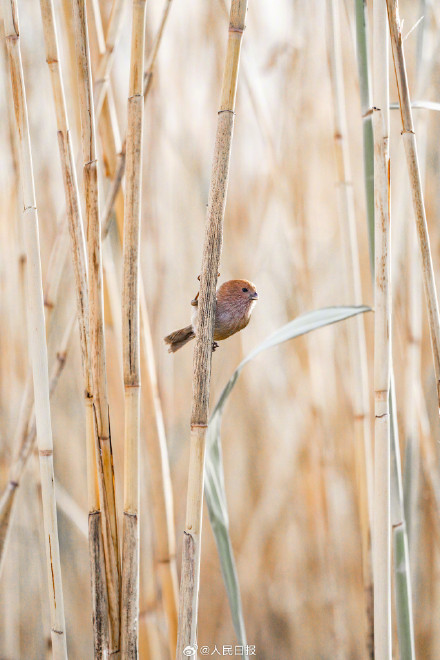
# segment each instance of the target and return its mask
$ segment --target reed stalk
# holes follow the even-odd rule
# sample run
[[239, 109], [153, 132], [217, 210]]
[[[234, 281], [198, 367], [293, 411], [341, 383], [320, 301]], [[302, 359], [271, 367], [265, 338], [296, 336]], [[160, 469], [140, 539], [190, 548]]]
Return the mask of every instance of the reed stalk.
[[[22, 400], [18, 424], [13, 443], [16, 453], [14, 459], [10, 465], [7, 484], [0, 499], [0, 576], [3, 569], [6, 546], [10, 531], [11, 514], [13, 509], [16, 494], [21, 483], [22, 476], [32, 452], [36, 438], [35, 412], [33, 406], [27, 411], [27, 396], [25, 395]], [[62, 371], [65, 365], [68, 345], [75, 319], [72, 317], [60, 344], [50, 375], [49, 384], [49, 393], [51, 397]]]
[[411, 582], [409, 578], [410, 574], [408, 540], [404, 508], [399, 439], [397, 432], [397, 414], [395, 396], [395, 387], [391, 388], [392, 395], [390, 401], [390, 415], [395, 418], [391, 426], [391, 468], [392, 472], [391, 485], [391, 518], [393, 538], [395, 577], [396, 612], [399, 646], [399, 655], [402, 660], [413, 660], [415, 656], [414, 633], [413, 627]]
[[[144, 380], [143, 394], [144, 408], [147, 412], [150, 435], [147, 445], [153, 482], [153, 514], [155, 518], [157, 563], [168, 626], [170, 649], [174, 657], [177, 634], [177, 571], [176, 567], [173, 506], [171, 484], [164, 427], [155, 372], [154, 357], [144, 291], [141, 287], [141, 314], [142, 342], [141, 363]], [[60, 231], [51, 253], [47, 275], [46, 297], [46, 325], [48, 326], [56, 301], [56, 293], [61, 275], [65, 252], [60, 246], [68, 246], [64, 236], [68, 233], [62, 229], [66, 225], [62, 222]], [[27, 429], [32, 427], [32, 391], [30, 378], [25, 391], [14, 447], [19, 447], [20, 476], [28, 460], [35, 436], [27, 433]], [[3, 504], [0, 508], [0, 537], [6, 538], [6, 533], [9, 528], [11, 510], [16, 490], [16, 486], [8, 487], [2, 498]], [[158, 32], [149, 58], [150, 68], [145, 79], [151, 80], [153, 67], [156, 58], [172, 0], [167, 0]], [[98, 515], [95, 511], [98, 501], [93, 506], [93, 499], [89, 496], [89, 506], [92, 517], [89, 521], [96, 527]], [[4, 554], [5, 545], [0, 543], [0, 559]], [[17, 464], [12, 464], [10, 474], [16, 474]], [[89, 495], [94, 492], [93, 484], [89, 482]]]
[[374, 30], [373, 35], [373, 105], [375, 216], [375, 277], [374, 281], [375, 309], [374, 342], [375, 448], [374, 513], [373, 542], [374, 612], [374, 644], [376, 660], [390, 660], [392, 643], [391, 632], [391, 557], [390, 514], [390, 414], [389, 405], [391, 362], [391, 292], [390, 251], [389, 123], [388, 44], [385, 5], [379, 0], [375, 0], [373, 7]]
[[[126, 139], [124, 139], [121, 149], [118, 155], [118, 163], [114, 177], [106, 196], [102, 216], [103, 238], [107, 235], [111, 220], [113, 209], [122, 181], [125, 172], [126, 162]], [[156, 60], [171, 6], [173, 0], [165, 0], [164, 8], [158, 30], [152, 46], [152, 48], [145, 67], [143, 86], [144, 101], [147, 98], [151, 88]]]
[[[50, 335], [51, 322], [63, 269], [64, 262], [68, 247], [68, 231], [60, 226], [50, 254], [46, 280], [46, 285], [43, 290], [46, 327], [46, 337]], [[18, 422], [12, 443], [14, 450], [20, 452], [22, 438], [26, 436], [34, 406], [32, 379], [32, 367], [27, 374], [21, 402]], [[0, 507], [0, 528], [3, 528], [3, 534], [0, 532], [0, 576], [2, 565], [2, 558], [6, 545], [6, 537], [8, 529], [14, 496], [11, 491], [10, 511], [7, 519], [1, 518], [6, 511]]]
[[107, 611], [104, 563], [101, 535], [101, 515], [97, 482], [97, 471], [95, 449], [95, 433], [91, 371], [89, 351], [89, 314], [86, 261], [87, 260], [81, 213], [81, 206], [79, 196], [70, 130], [69, 129], [54, 10], [53, 0], [40, 0], [46, 51], [46, 59], [50, 71], [56, 115], [58, 142], [65, 194], [67, 218], [70, 233], [77, 305], [77, 312], [83, 373], [86, 420], [87, 471], [89, 511], [89, 547], [91, 574], [93, 619], [94, 627], [94, 650], [95, 658], [102, 658], [107, 644]]
[[367, 5], [366, 0], [355, 0], [356, 40], [357, 61], [360, 93], [361, 111], [363, 126], [363, 158], [367, 224], [369, 241], [371, 271], [374, 272], [374, 152], [372, 118], [372, 109], [370, 83], [370, 70], [368, 54]]
[[[356, 463], [358, 488], [358, 501], [362, 546], [362, 557], [366, 620], [366, 637], [368, 654], [371, 658], [374, 652], [373, 595], [371, 556], [371, 521], [373, 481], [373, 471], [369, 422], [370, 418], [370, 409], [368, 391], [368, 370], [364, 323], [363, 318], [359, 316], [348, 324], [350, 365], [352, 371], [353, 393], [352, 397], [354, 420], [354, 447]], [[349, 155], [340, 33], [339, 0], [328, 0], [327, 4], [329, 69], [334, 113], [334, 141], [339, 209], [342, 222], [345, 242], [347, 277], [346, 276], [347, 302], [356, 305], [362, 304], [362, 292], [351, 167]]]
[[427, 307], [438, 399], [440, 408], [440, 319], [438, 301], [433, 267], [420, 171], [417, 150], [417, 145], [412, 116], [411, 102], [408, 83], [397, 0], [387, 0], [388, 19], [401, 115], [402, 125], [402, 136], [406, 158], [421, 258], [424, 288]]
[[180, 660], [187, 646], [195, 647], [197, 635], [198, 603], [200, 568], [205, 446], [208, 414], [216, 288], [222, 244], [223, 224], [227, 192], [240, 54], [247, 9], [247, 0], [232, 0], [226, 58], [224, 70], [208, 202], [208, 206], [200, 283], [197, 332], [193, 363], [193, 390], [186, 520], [183, 542], [178, 635], [176, 659]]
[[[139, 285], [141, 344], [140, 360], [142, 385], [141, 392], [145, 428], [149, 430], [146, 436], [146, 446], [151, 478], [151, 500], [155, 532], [155, 554], [157, 571], [161, 587], [163, 606], [167, 622], [169, 647], [171, 656], [175, 657], [177, 640], [178, 580], [177, 575], [173, 502], [173, 498], [165, 430], [157, 381], [154, 353], [142, 274], [140, 271]], [[102, 133], [102, 141], [104, 152], [111, 165], [111, 176], [117, 177], [117, 169], [113, 169], [116, 154], [115, 149], [119, 149], [120, 139], [116, 124], [110, 122], [104, 111], [100, 123], [109, 124]], [[150, 88], [155, 63], [172, 0], [166, 0], [160, 23], [148, 60], [148, 69], [144, 76], [144, 99]], [[104, 249], [104, 266], [107, 276], [113, 266], [107, 259]], [[117, 205], [116, 212], [118, 219], [118, 230], [123, 225], [119, 216], [121, 209]], [[99, 13], [92, 16], [96, 21], [100, 20]], [[102, 239], [106, 234], [106, 227], [102, 227]], [[121, 241], [123, 236], [119, 233]]]
[[122, 658], [136, 658], [138, 654], [139, 576], [139, 474], [140, 374], [139, 292], [139, 260], [142, 170], [143, 102], [142, 94], [145, 32], [146, 0], [133, 0], [131, 57], [127, 123], [127, 166], [123, 255], [123, 288], [122, 292], [123, 360], [125, 399], [124, 491], [123, 545], [122, 554], [122, 599], [121, 642]]
[[123, 22], [126, 0], [114, 0], [106, 33], [104, 51], [101, 55], [94, 82], [94, 92], [95, 120], [98, 123], [107, 88], [114, 56], [114, 52], [120, 37]]
[[18, 8], [15, 0], [3, 0], [2, 6], [14, 104], [16, 124], [19, 140], [24, 232], [27, 261], [29, 326], [30, 346], [33, 375], [36, 423], [40, 465], [48, 583], [50, 599], [51, 631], [53, 654], [55, 658], [67, 658], [67, 653], [61, 572], [54, 481], [53, 458], [53, 446], [49, 394], [49, 383], [43, 295], [39, 244], [38, 215], [36, 201], [27, 108], [21, 56], [18, 14]]
[[173, 497], [164, 422], [158, 387], [154, 357], [154, 352], [142, 277], [140, 283], [141, 354], [142, 398], [146, 427], [148, 431], [146, 446], [150, 469], [151, 487], [151, 500], [155, 531], [155, 541], [156, 565], [161, 587], [163, 605], [167, 622], [170, 655], [174, 658], [176, 653], [178, 620], [178, 581], [176, 561], [176, 546], [174, 522]]
[[84, 185], [86, 201], [88, 268], [89, 311], [90, 319], [90, 347], [94, 413], [97, 432], [98, 444], [97, 450], [100, 500], [103, 518], [103, 534], [109, 617], [109, 653], [117, 656], [120, 651], [120, 572], [117, 519], [114, 484], [114, 478], [106, 372], [101, 251], [101, 229], [100, 225], [95, 127], [86, 8], [84, 0], [74, 0], [74, 20], [82, 134], [82, 140]]
[[[417, 387], [421, 377], [422, 337], [422, 283], [415, 224], [407, 224], [406, 237], [407, 298], [408, 302], [407, 345], [407, 354], [405, 376], [405, 454], [403, 490], [404, 494], [404, 508], [408, 539], [413, 594], [417, 594], [417, 578], [419, 574], [418, 552], [420, 541], [420, 504], [422, 467], [421, 462], [419, 421], [417, 413]], [[436, 59], [427, 43], [429, 39], [429, 14], [426, 1], [421, 0], [419, 4], [420, 15], [425, 17], [419, 28], [417, 36], [415, 70], [417, 82], [416, 96], [422, 98], [428, 90], [432, 75], [430, 63]], [[416, 120], [417, 132], [419, 137], [418, 150], [421, 166], [423, 184], [425, 187], [425, 176], [427, 160], [428, 132], [427, 112]], [[407, 209], [409, 204], [409, 191], [407, 186], [402, 197]], [[403, 212], [403, 217], [407, 218], [407, 211]], [[430, 71], [431, 76], [426, 74], [426, 69]]]

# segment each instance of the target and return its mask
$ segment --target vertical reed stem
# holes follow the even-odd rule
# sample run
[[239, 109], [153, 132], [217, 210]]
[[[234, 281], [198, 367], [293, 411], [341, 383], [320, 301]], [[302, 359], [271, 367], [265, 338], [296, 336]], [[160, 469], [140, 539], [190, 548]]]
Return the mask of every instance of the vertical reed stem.
[[146, 415], [147, 441], [147, 455], [150, 467], [151, 483], [151, 496], [156, 540], [155, 547], [157, 566], [161, 588], [163, 605], [167, 622], [170, 651], [171, 657], [175, 657], [177, 640], [178, 580], [176, 562], [176, 547], [173, 506], [173, 497], [164, 423], [159, 395], [154, 359], [154, 354], [142, 277], [140, 283], [140, 307], [142, 340], [141, 345], [142, 398], [144, 414]]
[[408, 83], [397, 0], [387, 0], [388, 17], [396, 80], [398, 90], [402, 124], [402, 136], [404, 145], [419, 243], [421, 258], [425, 295], [427, 306], [438, 398], [440, 411], [440, 319], [438, 301], [429, 238], [417, 150], [417, 145], [412, 116], [411, 104]]
[[196, 645], [197, 629], [201, 542], [205, 444], [208, 415], [212, 352], [212, 343], [215, 308], [216, 287], [222, 244], [223, 223], [227, 191], [240, 53], [247, 9], [247, 0], [232, 0], [231, 5], [228, 42], [223, 79], [208, 203], [208, 209], [201, 271], [198, 322], [193, 364], [193, 396], [191, 420], [190, 453], [187, 500], [186, 527], [184, 532], [183, 543], [178, 635], [176, 659], [181, 660], [185, 647]]
[[366, 0], [355, 0], [356, 32], [356, 44], [361, 106], [361, 113], [363, 125], [363, 151], [365, 195], [371, 271], [374, 272], [374, 153], [371, 104], [370, 79], [368, 53], [367, 9]]
[[391, 426], [391, 518], [393, 537], [395, 576], [394, 582], [396, 602], [396, 612], [399, 646], [399, 655], [402, 660], [414, 660], [415, 656], [414, 636], [412, 606], [412, 596], [407, 529], [404, 508], [400, 453], [394, 383], [392, 384], [390, 402], [390, 415], [394, 420]]
[[125, 395], [125, 444], [124, 467], [124, 507], [122, 569], [122, 613], [121, 646], [122, 658], [136, 658], [138, 653], [139, 573], [139, 457], [140, 377], [139, 291], [139, 262], [142, 162], [143, 108], [143, 75], [146, 0], [133, 0], [131, 55], [127, 129], [127, 167], [123, 256], [122, 318], [123, 328], [123, 360]]
[[[103, 235], [103, 239], [106, 235], [110, 224], [112, 211], [121, 185], [125, 170], [126, 164], [126, 139], [124, 139], [122, 147], [118, 156], [118, 162], [115, 175], [106, 196], [102, 217]], [[152, 82], [154, 69], [164, 30], [171, 6], [172, 0], [165, 0], [165, 3], [159, 27], [145, 68], [143, 88], [144, 101], [150, 92]]]
[[67, 219], [70, 232], [77, 304], [77, 311], [83, 372], [86, 419], [86, 442], [88, 461], [87, 475], [89, 498], [89, 545], [91, 576], [95, 658], [102, 658], [107, 644], [107, 626], [105, 573], [102, 569], [104, 558], [99, 555], [103, 552], [101, 536], [101, 516], [96, 477], [97, 473], [95, 450], [95, 429], [93, 411], [93, 401], [89, 346], [89, 310], [87, 284], [86, 251], [81, 214], [81, 210], [71, 138], [68, 122], [53, 3], [53, 0], [40, 0], [46, 50], [46, 60], [50, 70], [56, 115], [58, 140], [66, 203]]
[[376, 660], [390, 660], [392, 640], [391, 635], [391, 546], [390, 523], [390, 415], [389, 406], [391, 355], [391, 309], [390, 254], [389, 123], [388, 56], [387, 20], [385, 6], [382, 0], [375, 0], [373, 7], [374, 32], [373, 41], [374, 66], [373, 87], [374, 180], [375, 188], [375, 286], [374, 372], [375, 414], [375, 462], [373, 552], [374, 592], [374, 644]]
[[99, 483], [99, 493], [103, 517], [103, 533], [109, 616], [109, 653], [118, 656], [120, 649], [120, 572], [116, 507], [115, 499], [114, 480], [106, 374], [101, 247], [97, 170], [96, 143], [94, 114], [86, 8], [84, 0], [74, 0], [74, 19], [78, 80], [82, 133], [82, 145], [84, 165], [84, 184], [86, 200], [88, 262], [88, 280], [90, 319], [90, 346], [94, 409], [98, 443], [97, 451]]
[[[364, 322], [363, 317], [359, 316], [348, 323], [349, 349], [353, 388], [354, 439], [358, 488], [358, 503], [362, 543], [362, 553], [366, 622], [366, 638], [369, 657], [373, 656], [373, 591], [371, 557], [371, 520], [373, 480], [370, 428], [370, 409], [368, 391], [368, 372]], [[329, 66], [334, 112], [334, 140], [336, 161], [339, 210], [342, 218], [345, 243], [347, 274], [346, 278], [348, 303], [358, 305], [362, 304], [362, 292], [351, 167], [349, 156], [340, 32], [339, 5], [338, 0], [328, 0], [327, 16], [328, 20], [328, 44]]]
[[99, 118], [104, 100], [110, 75], [114, 52], [119, 39], [123, 22], [126, 0], [114, 0], [111, 12], [105, 40], [105, 50], [101, 56], [95, 78], [94, 89], [95, 119], [98, 124]]
[[22, 67], [17, 4], [15, 0], [3, 0], [2, 7], [10, 70], [16, 123], [19, 140], [19, 149], [21, 173], [24, 233], [27, 261], [29, 307], [30, 343], [34, 388], [35, 410], [41, 477], [48, 585], [50, 594], [51, 634], [54, 658], [67, 658], [63, 597], [54, 482], [52, 433], [50, 411], [48, 366], [39, 243], [38, 216], [36, 202], [25, 88]]

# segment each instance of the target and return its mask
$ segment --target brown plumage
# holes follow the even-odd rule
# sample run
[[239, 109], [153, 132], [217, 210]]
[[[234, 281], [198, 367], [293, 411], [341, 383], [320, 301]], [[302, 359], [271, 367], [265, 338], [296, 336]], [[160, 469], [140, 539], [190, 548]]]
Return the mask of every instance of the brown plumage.
[[[249, 323], [252, 311], [258, 298], [255, 285], [249, 281], [240, 279], [227, 281], [220, 286], [216, 294], [216, 313], [213, 340], [216, 342], [227, 338], [246, 327]], [[198, 303], [197, 296], [192, 302], [194, 309], [191, 325], [173, 332], [164, 338], [165, 343], [169, 345], [169, 351], [174, 353], [196, 336]], [[218, 346], [214, 342], [213, 350]]]

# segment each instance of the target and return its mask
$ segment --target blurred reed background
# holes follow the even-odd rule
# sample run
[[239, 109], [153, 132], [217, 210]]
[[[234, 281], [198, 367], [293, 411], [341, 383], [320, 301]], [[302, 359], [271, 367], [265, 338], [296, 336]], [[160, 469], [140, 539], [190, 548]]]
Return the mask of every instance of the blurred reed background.
[[[353, 382], [360, 374], [351, 367], [347, 347], [350, 321], [285, 344], [262, 355], [243, 372], [225, 413], [222, 436], [232, 541], [236, 557], [249, 643], [261, 659], [367, 658], [366, 654], [361, 546], [354, 449]], [[211, 404], [241, 359], [269, 334], [301, 313], [320, 307], [360, 303], [349, 299], [342, 220], [338, 207], [333, 108], [327, 48], [327, 3], [321, 0], [268, 3], [251, 0], [242, 52], [220, 280], [245, 277], [256, 283], [260, 299], [248, 328], [222, 344], [213, 357]], [[228, 24], [224, 0], [150, 0], [146, 10], [146, 66], [165, 6], [169, 8], [144, 114], [141, 238], [140, 257], [170, 463], [179, 571], [185, 517], [191, 399], [192, 347], [169, 356], [161, 338], [190, 320], [190, 302], [198, 288], [208, 189]], [[440, 658], [438, 574], [439, 570], [438, 419], [429, 334], [421, 284], [407, 175], [400, 135], [400, 112], [391, 110], [393, 352], [400, 442], [408, 503], [416, 655], [420, 658]], [[87, 525], [87, 490], [84, 399], [79, 338], [75, 323], [61, 376], [51, 400], [61, 563], [68, 651], [71, 658], [93, 657]], [[29, 362], [24, 249], [17, 138], [3, 29], [0, 58], [0, 486], [6, 489]], [[0, 657], [9, 660], [50, 655], [50, 627], [37, 454], [31, 455], [18, 488], [0, 583]], [[65, 205], [50, 78], [46, 60], [39, 1], [20, 0], [20, 38], [29, 117], [39, 221], [43, 282], [47, 282], [53, 245], [62, 254]], [[122, 230], [123, 197], [116, 198], [116, 218], [103, 245], [106, 354], [117, 506], [122, 531], [124, 407], [121, 306], [122, 258], [118, 229]], [[151, 478], [146, 449], [152, 414], [141, 405], [141, 539], [140, 658], [170, 658], [167, 628], [155, 560], [157, 544], [151, 506]], [[362, 126], [357, 67], [354, 2], [340, 2], [340, 36], [363, 303], [373, 306], [363, 173]], [[434, 2], [403, 2], [400, 8], [412, 100], [435, 101], [440, 90], [438, 47], [440, 15]], [[122, 14], [122, 32], [113, 56], [109, 85], [113, 101], [104, 102], [97, 129], [101, 211], [117, 165], [118, 135], [125, 137], [130, 56], [131, 8], [128, 1]], [[212, 648], [236, 643], [212, 531], [204, 514], [198, 643]], [[413, 110], [422, 150], [427, 214], [436, 275], [440, 265], [439, 197], [438, 190], [440, 115], [433, 109]], [[81, 149], [80, 115], [73, 47], [72, 8], [69, 0], [54, 0], [69, 120], [75, 156]], [[75, 308], [75, 288], [70, 253], [53, 304], [48, 343], [50, 369]], [[94, 81], [112, 6], [111, 0], [92, 0], [87, 4]], [[365, 316], [371, 406], [373, 401], [373, 314]], [[78, 184], [84, 205], [82, 169], [78, 160]], [[391, 103], [398, 101], [391, 69]], [[396, 628], [394, 632], [394, 654], [399, 657]]]

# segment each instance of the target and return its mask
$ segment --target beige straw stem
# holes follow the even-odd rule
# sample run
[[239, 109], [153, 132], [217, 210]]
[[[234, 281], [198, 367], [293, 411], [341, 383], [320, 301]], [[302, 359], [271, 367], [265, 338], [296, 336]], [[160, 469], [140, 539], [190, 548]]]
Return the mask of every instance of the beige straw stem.
[[105, 40], [105, 49], [100, 58], [94, 81], [94, 90], [95, 120], [98, 123], [109, 80], [115, 49], [119, 40], [123, 23], [126, 0], [114, 0], [111, 12]]
[[77, 304], [77, 314], [80, 336], [80, 343], [83, 371], [86, 418], [87, 473], [89, 514], [89, 548], [91, 572], [92, 600], [94, 632], [94, 658], [102, 658], [107, 645], [107, 604], [103, 549], [101, 535], [101, 514], [97, 482], [96, 447], [91, 371], [89, 348], [89, 314], [86, 261], [86, 252], [79, 196], [71, 138], [69, 129], [57, 36], [53, 0], [40, 0], [46, 50], [46, 59], [50, 70], [56, 115], [58, 140], [65, 195], [68, 225], [70, 232]]
[[48, 367], [39, 242], [38, 222], [26, 99], [21, 57], [18, 17], [18, 9], [15, 0], [3, 0], [2, 7], [18, 136], [22, 191], [24, 233], [27, 261], [28, 285], [28, 304], [30, 332], [30, 345], [34, 387], [35, 411], [40, 462], [48, 585], [50, 597], [51, 625], [51, 633], [54, 658], [67, 658], [64, 612], [54, 482], [52, 433], [50, 412]]
[[[155, 547], [157, 570], [161, 588], [163, 606], [167, 622], [169, 645], [171, 656], [175, 656], [177, 640], [178, 580], [177, 574], [173, 503], [173, 497], [164, 423], [158, 389], [154, 354], [142, 275], [140, 272], [139, 288], [141, 335], [141, 347], [140, 360], [142, 384], [141, 392], [146, 433], [146, 446], [151, 478], [151, 495], [156, 542]], [[172, 0], [167, 0], [158, 32], [148, 59], [148, 67], [151, 74], [156, 59], [161, 39]], [[118, 126], [110, 122], [108, 127], [102, 133], [103, 148], [108, 158], [112, 158], [112, 149], [121, 142], [116, 131]], [[104, 262], [105, 270], [110, 272], [111, 264]], [[108, 119], [103, 112], [101, 123], [106, 123]], [[145, 82], [148, 71], [144, 76], [144, 85], [143, 89], [145, 101]], [[94, 20], [99, 20], [99, 15], [93, 15]]]
[[423, 190], [418, 159], [417, 145], [412, 116], [411, 102], [408, 83], [397, 0], [387, 0], [388, 17], [397, 87], [398, 91], [402, 125], [402, 135], [405, 151], [408, 171], [421, 258], [424, 288], [428, 314], [438, 399], [440, 409], [440, 319], [438, 302], [424, 201]]
[[[352, 396], [354, 420], [354, 443], [358, 488], [358, 504], [362, 544], [362, 556], [366, 619], [366, 639], [369, 658], [373, 653], [373, 592], [371, 554], [371, 521], [373, 486], [373, 467], [371, 449], [370, 416], [367, 352], [363, 317], [359, 316], [348, 323], [349, 351], [353, 387]], [[346, 249], [347, 278], [346, 276], [347, 300], [349, 304], [362, 305], [362, 295], [361, 280], [351, 168], [349, 155], [340, 29], [339, 0], [328, 0], [328, 11], [329, 67], [334, 113], [334, 146], [336, 161], [338, 198]]]
[[[111, 222], [113, 208], [120, 188], [125, 171], [126, 163], [126, 139], [124, 139], [122, 147], [118, 156], [118, 162], [115, 175], [106, 196], [102, 216], [103, 238], [106, 236]], [[165, 3], [160, 24], [145, 69], [143, 89], [144, 101], [145, 101], [151, 88], [152, 79], [157, 56], [168, 17], [171, 6], [172, 0], [165, 0]]]
[[386, 9], [382, 0], [375, 0], [373, 7], [374, 32], [373, 37], [374, 68], [373, 87], [374, 182], [375, 200], [375, 281], [374, 378], [375, 414], [375, 458], [373, 554], [374, 594], [374, 643], [376, 660], [390, 660], [392, 640], [391, 631], [391, 526], [390, 519], [390, 415], [389, 404], [391, 357], [391, 293], [390, 252], [389, 123], [388, 42]]
[[153, 346], [142, 278], [140, 284], [141, 348], [142, 399], [147, 431], [147, 455], [151, 478], [151, 496], [155, 534], [155, 549], [158, 574], [161, 586], [163, 603], [168, 627], [168, 637], [171, 657], [175, 657], [177, 641], [178, 597], [178, 582], [176, 560], [176, 545], [174, 524], [173, 497], [164, 423], [157, 381]]
[[139, 321], [139, 266], [142, 166], [143, 106], [142, 94], [146, 4], [146, 0], [133, 0], [131, 56], [127, 124], [127, 164], [123, 256], [123, 275], [122, 308], [123, 362], [125, 397], [124, 487], [123, 547], [122, 552], [122, 586], [121, 649], [123, 658], [136, 658], [138, 654], [139, 575], [139, 457], [140, 405], [140, 344]]
[[209, 194], [201, 274], [197, 332], [193, 364], [193, 398], [192, 405], [186, 523], [183, 540], [178, 637], [176, 659], [181, 660], [185, 647], [195, 648], [197, 637], [198, 602], [200, 567], [205, 445], [208, 414], [216, 288], [222, 243], [223, 223], [226, 201], [235, 109], [240, 54], [247, 9], [247, 0], [232, 0], [231, 7], [227, 49], [224, 71]]
[[[15, 499], [24, 470], [32, 453], [36, 437], [35, 414], [32, 399], [32, 382], [26, 382], [26, 387], [31, 389], [30, 395], [31, 405], [28, 411], [27, 406], [29, 397], [26, 391], [23, 397], [16, 431], [13, 442], [16, 454], [9, 470], [8, 481], [0, 499], [0, 577], [2, 573], [11, 524], [11, 516]], [[51, 397], [59, 378], [65, 364], [67, 349], [75, 319], [73, 316], [60, 343], [51, 373], [49, 383], [49, 391]]]
[[74, 17], [78, 78], [78, 87], [81, 114], [84, 185], [86, 201], [88, 265], [88, 279], [90, 322], [90, 347], [95, 419], [98, 438], [98, 466], [100, 497], [103, 519], [103, 532], [109, 615], [109, 654], [118, 655], [120, 650], [120, 573], [117, 520], [115, 497], [113, 462], [111, 443], [105, 355], [101, 246], [95, 128], [86, 9], [84, 0], [74, 0]]

